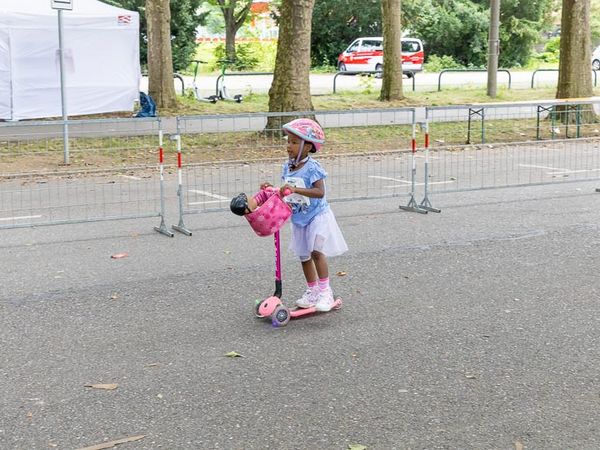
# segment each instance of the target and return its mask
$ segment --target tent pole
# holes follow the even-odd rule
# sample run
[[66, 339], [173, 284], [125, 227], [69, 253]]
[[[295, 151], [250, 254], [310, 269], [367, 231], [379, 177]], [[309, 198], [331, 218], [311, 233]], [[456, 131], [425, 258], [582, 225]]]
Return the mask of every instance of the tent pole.
[[63, 32], [62, 14], [64, 10], [60, 9], [58, 11], [58, 28], [60, 64], [60, 77], [61, 99], [62, 109], [63, 131], [64, 162], [65, 165], [70, 164], [69, 157], [68, 121], [66, 98], [65, 80], [64, 59]]

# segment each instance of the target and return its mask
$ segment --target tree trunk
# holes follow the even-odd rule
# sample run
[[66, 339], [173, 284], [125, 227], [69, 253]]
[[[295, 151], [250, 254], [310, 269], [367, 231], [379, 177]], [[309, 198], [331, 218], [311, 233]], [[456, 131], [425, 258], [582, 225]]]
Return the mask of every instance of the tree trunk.
[[[313, 111], [313, 107], [310, 92], [310, 59], [311, 37], [312, 13], [315, 0], [283, 0], [280, 12], [279, 35], [273, 81], [269, 93], [269, 112], [296, 111]], [[270, 118], [266, 129], [278, 129], [281, 124], [274, 118]]]
[[237, 10], [238, 0], [217, 0], [223, 14], [225, 25], [225, 47], [226, 59], [232, 61], [236, 61], [236, 52], [235, 41], [237, 32], [245, 22], [251, 8], [252, 0], [243, 0], [243, 6], [241, 10]]
[[225, 49], [226, 59], [230, 61], [235, 62], [236, 58], [236, 49], [235, 42], [237, 30], [235, 26], [235, 21], [226, 21], [226, 28], [225, 45]]
[[380, 101], [400, 100], [404, 98], [402, 85], [401, 26], [401, 0], [382, 0], [383, 49], [383, 77], [380, 97]]
[[[556, 99], [587, 98], [593, 96], [592, 77], [590, 61], [591, 59], [590, 0], [562, 0], [562, 7], [559, 72]], [[562, 123], [573, 123], [577, 121], [587, 123], [595, 121], [595, 115], [590, 105], [580, 105], [579, 108], [563, 106], [557, 108], [556, 114]]]
[[176, 106], [177, 103], [174, 85], [171, 42], [170, 21], [171, 16], [170, 11], [170, 0], [146, 0], [146, 12], [148, 43], [148, 63], [149, 93], [155, 101], [158, 108], [170, 108]]

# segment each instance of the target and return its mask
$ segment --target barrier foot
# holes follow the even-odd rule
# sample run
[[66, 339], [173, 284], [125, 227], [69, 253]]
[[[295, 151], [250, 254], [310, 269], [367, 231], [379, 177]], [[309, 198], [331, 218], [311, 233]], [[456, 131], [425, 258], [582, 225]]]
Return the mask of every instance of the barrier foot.
[[421, 203], [418, 207], [425, 210], [430, 212], [441, 213], [441, 209], [433, 208], [428, 198], [425, 198]]
[[173, 224], [172, 229], [188, 236], [192, 236], [192, 232], [188, 229], [186, 228], [184, 223], [182, 222], [184, 221], [180, 221], [178, 225], [174, 225]]
[[411, 198], [409, 202], [406, 206], [399, 206], [399, 209], [407, 211], [414, 212], [422, 214], [427, 214], [427, 210], [423, 209], [418, 205], [414, 199], [414, 198], [411, 194]]
[[165, 219], [161, 217], [161, 222], [159, 226], [154, 226], [154, 230], [168, 237], [174, 237], [174, 233], [168, 230], [168, 229], [165, 224], [164, 220]]

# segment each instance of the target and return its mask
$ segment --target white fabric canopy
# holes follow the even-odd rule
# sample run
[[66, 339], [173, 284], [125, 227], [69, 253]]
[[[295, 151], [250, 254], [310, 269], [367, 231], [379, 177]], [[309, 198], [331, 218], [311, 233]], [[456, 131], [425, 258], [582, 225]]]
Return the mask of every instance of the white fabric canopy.
[[[73, 10], [63, 11], [63, 40], [67, 112], [69, 116], [117, 111], [131, 111], [138, 97], [141, 74], [139, 62], [139, 13], [111, 6], [96, 0], [73, 0]], [[0, 119], [14, 120], [62, 116], [60, 81], [58, 26], [57, 10], [51, 9], [51, 0], [0, 0]]]

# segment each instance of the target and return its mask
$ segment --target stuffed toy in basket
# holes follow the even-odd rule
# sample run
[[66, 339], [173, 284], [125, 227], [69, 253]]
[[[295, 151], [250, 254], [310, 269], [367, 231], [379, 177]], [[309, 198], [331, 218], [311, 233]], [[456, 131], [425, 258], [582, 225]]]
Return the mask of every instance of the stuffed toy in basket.
[[267, 187], [272, 193], [268, 199], [261, 205], [251, 212], [246, 214], [245, 217], [256, 234], [262, 237], [270, 236], [279, 230], [286, 222], [290, 218], [292, 211], [290, 207], [283, 199], [277, 188]]

